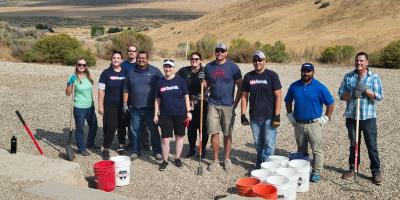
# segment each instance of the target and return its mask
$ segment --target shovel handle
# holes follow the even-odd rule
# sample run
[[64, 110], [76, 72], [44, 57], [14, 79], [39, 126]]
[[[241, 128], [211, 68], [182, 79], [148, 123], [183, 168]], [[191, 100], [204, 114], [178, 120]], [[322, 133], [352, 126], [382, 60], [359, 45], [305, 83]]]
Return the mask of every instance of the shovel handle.
[[15, 111], [18, 117], [23, 125], [25, 129], [29, 135], [31, 139], [34, 143], [36, 147], [42, 156], [45, 158], [44, 154], [41, 148], [38, 143], [33, 134], [30, 130], [28, 126], [25, 122], [22, 116], [18, 110]]

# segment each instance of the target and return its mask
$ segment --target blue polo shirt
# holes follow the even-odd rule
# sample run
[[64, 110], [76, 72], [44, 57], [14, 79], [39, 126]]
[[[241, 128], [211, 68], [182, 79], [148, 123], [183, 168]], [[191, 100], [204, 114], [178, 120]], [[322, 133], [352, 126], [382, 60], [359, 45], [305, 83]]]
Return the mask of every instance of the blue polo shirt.
[[134, 68], [135, 64], [136, 63], [132, 63], [127, 60], [126, 60], [121, 63], [121, 67], [125, 69], [124, 70], [128, 71]]
[[241, 79], [242, 75], [238, 65], [228, 59], [224, 64], [220, 65], [215, 61], [210, 62], [206, 65], [204, 73], [205, 73], [205, 77], [208, 83], [210, 88], [209, 103], [214, 105], [231, 106], [234, 104], [235, 81]]
[[123, 91], [129, 93], [129, 97], [130, 105], [134, 107], [153, 107], [154, 105], [155, 98], [154, 96], [156, 91], [157, 83], [163, 76], [160, 70], [154, 66], [150, 65], [145, 69], [139, 68], [136, 63], [133, 67], [133, 70], [131, 70], [126, 73], [126, 77], [123, 88]]
[[334, 103], [333, 97], [327, 88], [321, 83], [317, 79], [313, 79], [310, 83], [306, 84], [305, 85], [303, 81], [299, 80], [291, 84], [284, 100], [287, 104], [295, 101], [294, 106], [294, 118], [297, 120], [312, 120], [321, 117], [323, 110], [323, 104], [328, 106]]

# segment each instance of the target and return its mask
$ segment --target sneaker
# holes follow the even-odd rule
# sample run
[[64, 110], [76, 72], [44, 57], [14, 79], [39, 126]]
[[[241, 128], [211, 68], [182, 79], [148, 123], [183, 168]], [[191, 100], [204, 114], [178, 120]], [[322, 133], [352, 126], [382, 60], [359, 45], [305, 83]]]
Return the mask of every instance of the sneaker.
[[85, 156], [89, 156], [90, 154], [86, 149], [84, 150], [81, 152], [80, 151], [80, 155]]
[[102, 156], [103, 160], [109, 160], [110, 158], [110, 153], [108, 149], [104, 149], [102, 153]]
[[167, 167], [168, 163], [167, 161], [164, 161], [160, 164], [159, 169], [161, 171], [165, 171], [166, 167]]
[[318, 172], [312, 172], [310, 177], [310, 181], [316, 183], [320, 181], [320, 173]]
[[196, 152], [193, 150], [190, 150], [186, 156], [184, 157], [189, 158], [195, 157], [194, 156]]
[[343, 173], [341, 177], [343, 179], [350, 180], [352, 177], [353, 179], [354, 173], [353, 169], [352, 171], [351, 169], [350, 171]]
[[129, 154], [130, 159], [131, 157], [131, 161], [136, 160], [138, 157], [139, 156], [135, 153], [131, 153], [132, 154]]
[[160, 161], [161, 159], [162, 161], [162, 155], [159, 153], [158, 153], [155, 155], [155, 159]]
[[217, 170], [220, 166], [219, 160], [215, 160], [213, 161], [212, 161], [210, 165], [208, 167], [208, 171], [213, 172]]
[[146, 151], [150, 151], [151, 149], [150, 145], [149, 144], [145, 144], [144, 146], [143, 144], [143, 149]]
[[101, 149], [101, 147], [93, 144], [94, 145], [86, 146], [87, 149], [93, 150], [97, 150]]
[[231, 170], [232, 166], [232, 164], [230, 159], [225, 159], [224, 163], [224, 167], [225, 171], [227, 171]]
[[383, 182], [382, 177], [380, 174], [376, 174], [378, 175], [373, 175], [372, 180], [372, 181], [374, 184], [380, 186], [378, 185], [382, 185], [382, 180]]
[[175, 159], [175, 165], [179, 168], [183, 167], [183, 165], [180, 159]]
[[123, 148], [119, 148], [118, 150], [117, 148], [117, 153], [120, 155], [128, 155], [128, 152]]

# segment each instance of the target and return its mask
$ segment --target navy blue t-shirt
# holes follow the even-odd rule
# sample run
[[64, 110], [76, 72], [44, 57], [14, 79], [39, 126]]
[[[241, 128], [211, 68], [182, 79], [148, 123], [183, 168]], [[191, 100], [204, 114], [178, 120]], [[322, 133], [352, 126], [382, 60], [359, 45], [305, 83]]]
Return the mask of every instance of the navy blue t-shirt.
[[164, 77], [160, 79], [157, 89], [156, 98], [160, 98], [160, 115], [181, 116], [186, 114], [186, 110], [185, 95], [188, 95], [188, 90], [185, 81], [181, 77], [177, 76], [170, 80], [166, 80]]
[[293, 114], [296, 120], [312, 120], [321, 117], [323, 109], [323, 103], [327, 106], [332, 104], [334, 101], [333, 97], [327, 88], [321, 83], [317, 79], [312, 79], [311, 83], [305, 84], [303, 81], [299, 80], [291, 84], [284, 100], [287, 104], [295, 101]]
[[120, 71], [121, 72], [118, 72], [114, 71], [113, 67], [111, 65], [110, 67], [106, 69], [101, 73], [99, 81], [99, 87], [101, 87], [105, 85], [105, 90], [104, 103], [107, 104], [122, 104], [123, 87], [123, 83], [125, 78], [125, 71], [122, 67]]
[[121, 67], [124, 68], [125, 71], [128, 71], [133, 69], [135, 65], [135, 63], [132, 63], [127, 60], [126, 60], [121, 63]]
[[145, 70], [139, 67], [135, 63], [133, 70], [127, 71], [123, 89], [123, 91], [129, 93], [129, 97], [130, 105], [136, 107], [153, 107], [155, 99], [154, 96], [156, 92], [157, 83], [163, 76], [160, 70], [154, 66], [150, 65]]
[[227, 60], [224, 64], [220, 65], [215, 61], [208, 63], [205, 68], [205, 77], [207, 81], [210, 88], [210, 92], [209, 101], [210, 104], [226, 106], [233, 106], [234, 102], [235, 81], [242, 78], [242, 75], [238, 65], [229, 60]]
[[274, 114], [275, 104], [275, 98], [274, 91], [278, 90], [282, 88], [278, 75], [274, 72], [270, 70], [265, 69], [263, 73], [259, 74], [254, 70], [248, 73], [244, 77], [243, 82], [242, 91], [249, 92], [249, 97], [250, 109], [249, 111], [251, 119], [260, 120], [266, 120], [271, 119]]

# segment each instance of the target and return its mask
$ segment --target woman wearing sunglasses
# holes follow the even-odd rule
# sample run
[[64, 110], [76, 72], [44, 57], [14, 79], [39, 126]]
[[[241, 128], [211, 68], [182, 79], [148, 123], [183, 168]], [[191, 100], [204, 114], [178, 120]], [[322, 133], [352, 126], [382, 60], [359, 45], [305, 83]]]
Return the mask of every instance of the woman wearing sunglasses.
[[[93, 149], [98, 149], [94, 142], [98, 126], [96, 117], [95, 112], [93, 97], [93, 80], [91, 76], [85, 59], [81, 58], [77, 60], [74, 74], [70, 75], [67, 82], [67, 86], [65, 91], [67, 96], [70, 96], [73, 92], [74, 98], [73, 107], [74, 105], [73, 111], [75, 122], [76, 131], [75, 132], [75, 138], [79, 154], [83, 156], [88, 156], [89, 154], [86, 148]], [[86, 146], [84, 143], [84, 129], [85, 119], [87, 123], [89, 128]]]
[[165, 76], [159, 80], [156, 90], [155, 108], [154, 119], [154, 123], [159, 124], [161, 129], [162, 145], [162, 155], [163, 161], [159, 168], [160, 171], [164, 171], [168, 164], [168, 159], [170, 148], [170, 140], [175, 134], [176, 145], [175, 149], [176, 149], [175, 165], [180, 168], [184, 166], [183, 165], [180, 159], [183, 146], [183, 140], [185, 133], [185, 127], [191, 119], [190, 107], [188, 91], [185, 81], [180, 77], [175, 75], [175, 65], [173, 60], [168, 59], [164, 61], [163, 67]]
[[[191, 111], [193, 118], [188, 128], [189, 151], [186, 157], [193, 157], [197, 151], [195, 149], [197, 137], [197, 131], [200, 130], [200, 118], [201, 84], [201, 80], [204, 79], [204, 69], [202, 65], [201, 58], [201, 54], [198, 52], [193, 52], [190, 56], [190, 66], [184, 67], [179, 70], [177, 74], [184, 79], [188, 88], [191, 108]], [[207, 129], [205, 125], [207, 112], [203, 112], [203, 118], [202, 141], [202, 150], [201, 155], [203, 159], [206, 154], [206, 146], [208, 139]], [[203, 98], [204, 111], [207, 111], [207, 103]]]

